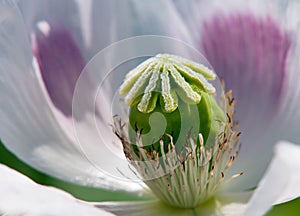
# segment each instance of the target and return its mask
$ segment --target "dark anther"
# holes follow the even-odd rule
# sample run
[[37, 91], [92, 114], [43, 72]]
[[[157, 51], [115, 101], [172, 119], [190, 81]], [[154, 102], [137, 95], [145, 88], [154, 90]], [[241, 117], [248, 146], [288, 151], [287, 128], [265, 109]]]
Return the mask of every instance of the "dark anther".
[[229, 123], [231, 123], [231, 118], [229, 114], [227, 113], [226, 113]]

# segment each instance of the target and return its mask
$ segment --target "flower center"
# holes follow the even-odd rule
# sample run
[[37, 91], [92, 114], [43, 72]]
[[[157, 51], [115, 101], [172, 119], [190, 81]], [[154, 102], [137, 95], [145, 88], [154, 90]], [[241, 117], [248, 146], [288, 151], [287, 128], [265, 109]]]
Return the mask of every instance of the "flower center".
[[[236, 132], [237, 126], [233, 120], [234, 104], [230, 91], [223, 98], [225, 107], [219, 107], [214, 99], [210, 94], [215, 92], [215, 87], [206, 80], [214, 80], [217, 76], [205, 66], [174, 55], [161, 54], [147, 60], [135, 69], [128, 73], [123, 84], [120, 89], [120, 94], [127, 94], [124, 101], [130, 106], [129, 123], [123, 124], [120, 119], [116, 117], [114, 123], [114, 132], [121, 140], [125, 155], [139, 176], [157, 197], [169, 205], [184, 208], [192, 208], [204, 202], [216, 193], [219, 185], [224, 182], [225, 174], [237, 156], [240, 148], [239, 141], [240, 133]], [[159, 113], [166, 119], [166, 129], [162, 132], [156, 129], [162, 125], [162, 121], [155, 121], [151, 123], [150, 119], [152, 113]], [[134, 130], [129, 129], [134, 126]]]

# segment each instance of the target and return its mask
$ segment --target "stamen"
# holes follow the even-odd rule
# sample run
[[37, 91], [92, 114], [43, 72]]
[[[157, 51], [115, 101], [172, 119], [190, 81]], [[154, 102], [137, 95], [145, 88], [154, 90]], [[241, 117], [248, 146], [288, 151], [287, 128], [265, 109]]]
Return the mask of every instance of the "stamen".
[[120, 139], [122, 143], [124, 152], [126, 157], [137, 172], [139, 176], [151, 190], [159, 199], [172, 206], [184, 208], [193, 208], [204, 202], [213, 196], [216, 192], [219, 186], [242, 175], [241, 173], [229, 177], [228, 181], [224, 181], [226, 173], [238, 155], [241, 145], [239, 146], [240, 132], [236, 132], [238, 126], [233, 119], [234, 105], [231, 92], [228, 92], [224, 97], [225, 105], [224, 109], [227, 110], [227, 122], [219, 121], [220, 125], [220, 132], [216, 135], [213, 147], [205, 146], [203, 137], [201, 133], [197, 137], [193, 137], [190, 132], [186, 136], [186, 143], [183, 144], [184, 148], [181, 152], [177, 152], [172, 135], [166, 134], [170, 139], [168, 140], [162, 138], [159, 142], [159, 149], [153, 151], [143, 146], [140, 130], [136, 134], [136, 142], [132, 143], [129, 138], [128, 129], [128, 124], [124, 126], [120, 119], [116, 117], [114, 119], [114, 132]]

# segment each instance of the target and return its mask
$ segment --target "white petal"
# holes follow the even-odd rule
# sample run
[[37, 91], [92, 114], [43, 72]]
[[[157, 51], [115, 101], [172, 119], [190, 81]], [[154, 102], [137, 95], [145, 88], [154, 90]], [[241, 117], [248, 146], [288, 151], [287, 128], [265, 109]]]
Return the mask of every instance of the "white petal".
[[300, 172], [299, 174], [300, 166], [300, 146], [286, 142], [279, 142], [275, 147], [275, 153], [272, 161], [269, 167], [264, 176], [260, 182], [247, 207], [246, 215], [262, 215], [268, 211], [272, 206], [272, 205], [291, 200], [300, 196]]
[[243, 215], [245, 210], [246, 204], [251, 194], [250, 192], [244, 192], [246, 193], [229, 194], [217, 197], [193, 209], [184, 209], [173, 207], [166, 205], [159, 201], [133, 202], [108, 202], [98, 203], [94, 205], [98, 207], [102, 208], [117, 215], [129, 216], [146, 216], [161, 215], [184, 216], [202, 215], [209, 216], [217, 216], [221, 215], [230, 216], [238, 216]]
[[[91, 32], [92, 34], [92, 23], [91, 19], [92, 1], [94, 0], [76, 0], [78, 6], [80, 21], [80, 25], [82, 33], [84, 37], [86, 47], [92, 46], [91, 45], [91, 41], [92, 37]], [[52, 0], [51, 2], [53, 2]]]
[[280, 110], [280, 114], [278, 118], [278, 124], [283, 127], [279, 132], [281, 136], [285, 139], [295, 143], [300, 143], [300, 132], [299, 128], [300, 114], [300, 85], [299, 87], [300, 77], [299, 71], [300, 65], [299, 59], [300, 55], [300, 16], [299, 18], [300, 2], [298, 1], [288, 1], [286, 12], [286, 19], [284, 20], [286, 24], [289, 28], [294, 41], [291, 52], [289, 54], [290, 57], [288, 63], [289, 76], [287, 77], [287, 81], [285, 86], [284, 97], [282, 101], [282, 105]]
[[50, 187], [39, 185], [28, 178], [13, 170], [5, 166], [0, 164], [0, 176], [1, 174], [0, 183], [0, 215], [26, 215], [37, 216], [44, 215], [59, 216], [64, 215], [69, 216], [79, 216], [83, 215], [96, 216], [109, 216], [113, 214], [104, 211], [91, 205], [76, 199], [66, 192]]
[[196, 28], [198, 27], [194, 25], [196, 25], [199, 23], [202, 17], [202, 12], [201, 14], [200, 10], [206, 10], [200, 5], [204, 2], [201, 0], [190, 0], [188, 3], [182, 0], [173, 0], [175, 6], [178, 12], [179, 13], [186, 24], [191, 31], [190, 30], [191, 37], [192, 35], [196, 42], [198, 37], [199, 37], [200, 31], [193, 31], [191, 30]]
[[52, 26], [58, 26], [66, 29], [73, 34], [72, 35], [78, 44], [80, 44], [82, 50], [85, 50], [85, 46], [90, 42], [90, 37], [91, 37], [88, 33], [89, 21], [90, 23], [89, 16], [87, 15], [90, 5], [90, 0], [84, 1], [80, 0], [74, 1], [61, 1], [43, 0], [39, 1], [33, 0], [29, 0], [27, 1], [18, 1], [18, 6], [19, 6], [24, 19], [25, 24], [28, 30], [27, 34], [29, 34], [36, 30], [37, 23], [41, 21], [45, 21]]
[[[85, 185], [90, 185], [115, 190], [136, 191], [140, 190], [140, 186], [129, 181], [121, 181], [114, 176], [103, 173], [103, 170], [96, 169], [92, 163], [83, 155], [80, 146], [76, 145], [72, 122], [55, 109], [49, 98], [44, 86], [38, 70], [34, 70], [32, 64], [33, 58], [24, 28], [15, 4], [10, 1], [1, 1], [0, 8], [0, 20], [1, 24], [0, 33], [1, 37], [0, 44], [0, 117], [1, 121], [0, 128], [0, 136], [5, 146], [22, 160], [41, 171], [59, 178], [79, 183]], [[107, 163], [113, 164], [108, 154], [105, 158]], [[103, 141], [97, 144], [101, 147]]]
[[[242, 147], [239, 156], [230, 171], [232, 175], [243, 171], [244, 175], [232, 182], [232, 188], [237, 189], [250, 189], [256, 186], [263, 174], [268, 164], [272, 157], [272, 153], [270, 150], [280, 137], [282, 122], [285, 121], [285, 114], [277, 123], [276, 121], [282, 101], [290, 101], [291, 98], [287, 98], [284, 92], [287, 89], [286, 82], [291, 74], [288, 68], [289, 54], [293, 41], [289, 29], [285, 28], [284, 13], [286, 12], [278, 2], [268, 1], [253, 1], [231, 0], [225, 6], [221, 0], [214, 0], [210, 1], [203, 1], [203, 8], [206, 2], [203, 25], [201, 37], [201, 45], [208, 59], [211, 63], [218, 75], [224, 78], [226, 89], [233, 89], [233, 96], [236, 102], [236, 113], [235, 118], [240, 124], [239, 130], [242, 132], [241, 139]], [[281, 110], [286, 113], [287, 106]], [[295, 56], [295, 61], [299, 59], [299, 56]], [[297, 105], [294, 110], [298, 109]]]
[[116, 41], [130, 37], [141, 35], [157, 35], [173, 37], [184, 41], [188, 43], [192, 43], [194, 42], [182, 18], [171, 1], [140, 1], [136, 0], [124, 1], [113, 0], [108, 2], [94, 0], [93, 3], [93, 36], [92, 45], [95, 49], [95, 53], [112, 43]]

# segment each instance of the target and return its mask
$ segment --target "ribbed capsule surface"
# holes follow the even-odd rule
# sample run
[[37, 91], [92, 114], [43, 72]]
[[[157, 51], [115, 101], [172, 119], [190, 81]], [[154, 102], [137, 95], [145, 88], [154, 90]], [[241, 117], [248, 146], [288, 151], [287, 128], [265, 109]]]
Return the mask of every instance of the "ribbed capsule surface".
[[215, 93], [216, 90], [213, 85], [207, 81], [216, 79], [216, 74], [210, 69], [204, 65], [200, 64], [178, 56], [167, 54], [159, 54], [150, 58], [138, 66], [127, 74], [123, 83], [120, 88], [120, 94], [125, 95], [125, 101], [127, 105], [131, 107], [137, 104], [138, 110], [143, 113], [149, 113], [154, 110], [158, 99], [160, 96], [163, 111], [167, 113], [173, 112], [178, 106], [178, 97], [186, 103], [193, 104], [198, 104], [201, 99], [200, 91], [208, 93]]

